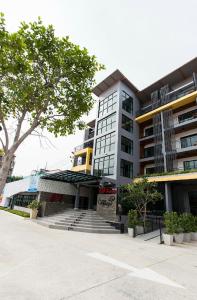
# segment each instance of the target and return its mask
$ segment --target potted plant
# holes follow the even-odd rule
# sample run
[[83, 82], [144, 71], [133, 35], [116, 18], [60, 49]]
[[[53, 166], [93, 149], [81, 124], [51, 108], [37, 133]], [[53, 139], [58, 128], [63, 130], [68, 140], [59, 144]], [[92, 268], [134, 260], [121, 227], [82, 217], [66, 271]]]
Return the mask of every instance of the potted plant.
[[173, 241], [174, 235], [176, 232], [176, 228], [177, 220], [178, 216], [176, 212], [165, 212], [164, 217], [164, 222], [166, 230], [164, 234], [163, 235], [164, 243], [167, 245], [171, 246], [173, 245]]
[[31, 209], [30, 216], [31, 219], [35, 219], [37, 218], [38, 210], [41, 204], [37, 200], [33, 200], [28, 206], [28, 208], [29, 208]]
[[191, 217], [192, 217], [190, 213], [183, 213], [180, 217], [181, 226], [183, 229], [184, 234], [184, 238], [183, 241], [186, 242], [190, 242], [191, 240], [191, 236], [192, 226]]
[[135, 229], [138, 223], [138, 215], [136, 210], [130, 210], [128, 213], [128, 234], [130, 237], [134, 237], [135, 235]]
[[197, 241], [197, 216], [191, 216], [191, 230], [192, 228], [191, 236], [191, 240], [196, 241]]
[[175, 216], [174, 214], [174, 221], [175, 229], [174, 240], [175, 242], [180, 244], [183, 243], [184, 235], [183, 230], [181, 226], [181, 217], [176, 214]]

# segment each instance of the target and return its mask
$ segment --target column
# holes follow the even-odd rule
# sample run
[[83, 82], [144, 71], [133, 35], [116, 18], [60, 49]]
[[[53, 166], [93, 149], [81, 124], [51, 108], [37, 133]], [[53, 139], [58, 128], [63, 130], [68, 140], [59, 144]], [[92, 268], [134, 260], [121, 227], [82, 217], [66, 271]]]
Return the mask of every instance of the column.
[[169, 183], [165, 183], [165, 201], [166, 211], [172, 211], [172, 199], [171, 184]]
[[81, 185], [77, 184], [77, 189], [75, 197], [75, 203], [74, 208], [75, 210], [79, 209], [79, 205], [80, 193], [80, 186]]
[[88, 210], [94, 209], [93, 208], [93, 203], [94, 193], [94, 189], [93, 188], [89, 188], [88, 203]]

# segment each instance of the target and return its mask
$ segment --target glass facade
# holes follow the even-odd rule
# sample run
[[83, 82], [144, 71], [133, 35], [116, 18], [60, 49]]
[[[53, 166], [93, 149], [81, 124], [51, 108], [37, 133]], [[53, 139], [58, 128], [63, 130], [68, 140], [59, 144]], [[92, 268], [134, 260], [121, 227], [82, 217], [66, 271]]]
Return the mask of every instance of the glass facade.
[[150, 128], [146, 128], [144, 131], [144, 136], [146, 137], [154, 135], [153, 134], [153, 127], [148, 127]]
[[190, 111], [186, 113], [182, 114], [178, 116], [179, 123], [181, 123], [197, 118], [197, 111], [196, 109], [191, 111]]
[[133, 156], [133, 141], [132, 141], [129, 139], [123, 136], [121, 136], [121, 151], [125, 152], [129, 154], [132, 154]]
[[123, 90], [121, 95], [122, 99], [122, 109], [123, 109], [128, 112], [128, 113], [133, 114], [133, 98], [124, 91]]
[[129, 132], [133, 132], [133, 120], [132, 120], [126, 116], [124, 115], [122, 115], [122, 128]]
[[115, 132], [113, 132], [111, 133], [101, 137], [96, 140], [95, 155], [97, 155], [107, 153], [113, 151], [114, 151], [115, 147]]
[[191, 136], [184, 137], [180, 139], [181, 143], [181, 148], [185, 148], [193, 146], [197, 146], [197, 134], [193, 134], [195, 135], [189, 135]]
[[113, 175], [114, 173], [114, 155], [110, 155], [108, 156], [102, 157], [94, 160], [94, 175], [98, 176]]
[[130, 162], [125, 160], [121, 159], [120, 171], [120, 175], [124, 177], [131, 178], [133, 178], [133, 163]]
[[192, 160], [190, 161], [184, 161], [184, 170], [197, 169], [197, 160]]
[[145, 170], [145, 174], [151, 174], [155, 173], [155, 167], [147, 167]]
[[113, 93], [104, 99], [99, 102], [99, 109], [98, 116], [100, 117], [110, 112], [111, 111], [112, 111], [116, 108], [117, 98], [117, 91]]
[[154, 146], [149, 147], [145, 148], [144, 149], [144, 158], [153, 157], [154, 155]]
[[98, 122], [97, 131], [97, 135], [102, 134], [114, 128], [115, 127], [116, 119], [116, 113], [114, 113], [103, 119]]

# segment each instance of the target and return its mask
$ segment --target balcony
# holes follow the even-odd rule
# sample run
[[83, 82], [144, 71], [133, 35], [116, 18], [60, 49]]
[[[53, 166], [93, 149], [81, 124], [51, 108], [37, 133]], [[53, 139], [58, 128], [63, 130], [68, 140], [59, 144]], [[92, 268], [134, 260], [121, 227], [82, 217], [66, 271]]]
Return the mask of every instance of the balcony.
[[92, 155], [93, 149], [89, 147], [85, 148], [83, 148], [80, 150], [75, 151], [74, 158], [73, 166], [71, 170], [73, 171], [87, 173], [85, 174], [90, 174], [91, 170], [92, 160]]
[[83, 150], [87, 148], [93, 148], [93, 141], [88, 141], [90, 142], [85, 142], [82, 144], [74, 148], [74, 153], [78, 152], [79, 151]]
[[195, 86], [193, 81], [175, 90], [171, 91], [167, 94], [166, 93], [165, 102], [161, 103], [163, 102], [160, 100], [153, 104], [152, 103], [146, 106], [141, 108], [136, 114], [136, 121], [140, 123], [148, 120], [152, 118], [155, 114], [160, 112], [165, 109], [174, 109], [195, 101], [197, 94]]
[[149, 182], [167, 182], [191, 180], [197, 180], [197, 169], [188, 169], [184, 170], [183, 168], [175, 168], [173, 171], [169, 172], [157, 173], [141, 175], [135, 178], [134, 181], [134, 182], [138, 182], [139, 181], [144, 177], [146, 177], [147, 178]]

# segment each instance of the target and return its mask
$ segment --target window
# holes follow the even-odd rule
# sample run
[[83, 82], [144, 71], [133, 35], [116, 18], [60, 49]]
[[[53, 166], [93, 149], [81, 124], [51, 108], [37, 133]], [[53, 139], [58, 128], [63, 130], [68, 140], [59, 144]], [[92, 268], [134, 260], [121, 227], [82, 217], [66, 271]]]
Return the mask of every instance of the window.
[[178, 116], [178, 119], [179, 123], [183, 123], [183, 122], [191, 120], [195, 118], [197, 118], [197, 110], [195, 110], [197, 109], [193, 110]]
[[129, 178], [133, 178], [133, 164], [131, 162], [121, 159], [121, 163], [120, 174], [121, 176]]
[[123, 109], [129, 113], [133, 114], [133, 98], [130, 96], [124, 91], [122, 91], [122, 109]]
[[98, 122], [97, 133], [98, 135], [106, 132], [114, 128], [115, 127], [116, 119], [116, 115], [115, 113], [103, 119]]
[[132, 120], [124, 115], [122, 115], [122, 128], [129, 132], [133, 132], [133, 120]]
[[98, 176], [113, 175], [114, 173], [114, 155], [109, 155], [111, 156], [107, 156], [99, 158], [94, 160], [94, 175]]
[[154, 146], [149, 147], [145, 148], [144, 149], [144, 158], [153, 157], [154, 155]]
[[148, 127], [150, 128], [145, 128], [144, 131], [144, 136], [146, 137], [154, 135], [153, 134], [153, 127]]
[[190, 161], [184, 161], [184, 170], [197, 169], [197, 160], [192, 160]]
[[121, 151], [125, 152], [129, 154], [132, 154], [133, 156], [133, 141], [132, 141], [129, 139], [123, 136], [121, 136]]
[[115, 147], [115, 132], [108, 134], [99, 138], [96, 140], [96, 144], [95, 155], [97, 155], [107, 153], [111, 151], [114, 151]]
[[193, 146], [196, 146], [197, 144], [197, 134], [193, 134], [195, 135], [189, 135], [191, 136], [184, 137], [180, 139], [181, 141], [181, 148], [185, 148]]
[[99, 105], [99, 117], [104, 115], [113, 110], [116, 108], [117, 98], [117, 92], [115, 92], [113, 93], [104, 99], [102, 100], [100, 100]]
[[155, 167], [147, 167], [145, 170], [145, 174], [151, 174], [155, 173]]

